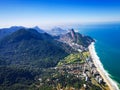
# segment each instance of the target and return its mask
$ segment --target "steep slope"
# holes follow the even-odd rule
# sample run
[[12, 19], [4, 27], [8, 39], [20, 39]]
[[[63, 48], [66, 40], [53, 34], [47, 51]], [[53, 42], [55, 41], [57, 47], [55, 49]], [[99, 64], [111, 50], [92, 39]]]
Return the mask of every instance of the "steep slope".
[[65, 43], [72, 44], [70, 43], [75, 43], [83, 46], [84, 47], [88, 47], [89, 44], [94, 41], [91, 37], [82, 35], [82, 34], [75, 32], [74, 29], [71, 29], [70, 32], [66, 33], [68, 34], [60, 35], [59, 40]]
[[36, 26], [32, 28], [36, 30], [40, 33], [45, 33], [45, 31], [41, 29], [37, 26]]
[[[9, 28], [4, 28], [0, 29], [0, 39], [4, 38], [5, 36], [9, 35], [18, 30], [23, 29], [29, 30], [30, 28], [25, 27], [21, 26], [13, 26]], [[32, 28], [36, 30], [40, 33], [45, 33], [45, 31], [41, 29], [37, 26], [36, 26]]]
[[13, 26], [9, 28], [6, 28], [0, 29], [0, 39], [4, 38], [5, 36], [9, 35], [14, 32], [25, 27], [20, 26]]
[[5, 60], [5, 62], [2, 62], [8, 65], [25, 65], [33, 67], [51, 67], [56, 65], [59, 60], [63, 58], [69, 54], [69, 50], [68, 49], [66, 45], [57, 41], [53, 39], [53, 37], [46, 33], [38, 33], [36, 30], [32, 29], [22, 29], [10, 34], [12, 35], [7, 36], [0, 41], [0, 58], [3, 60]]
[[87, 36], [84, 36], [78, 33], [74, 32], [73, 28], [69, 33], [63, 35], [57, 36], [52, 36], [47, 33], [42, 33], [38, 32], [39, 28], [35, 27], [36, 28], [30, 29], [23, 28], [19, 30], [17, 30], [6, 36], [2, 39], [0, 41], [0, 90], [39, 90], [37, 89], [44, 90], [52, 90], [53, 86], [57, 87], [58, 83], [62, 85], [61, 82], [64, 85], [68, 83], [68, 85], [72, 86], [72, 87], [77, 85], [79, 81], [79, 86], [84, 86], [82, 85], [86, 82], [83, 82], [84, 80], [79, 79], [75, 77], [67, 77], [68, 75], [68, 70], [65, 74], [58, 71], [59, 70], [54, 68], [50, 68], [48, 67], [53, 67], [57, 65], [60, 60], [64, 60], [67, 62], [64, 64], [75, 63], [77, 62], [75, 61], [81, 61], [82, 63], [81, 55], [73, 52], [77, 52], [67, 43], [73, 43], [73, 42], [87, 47], [91, 42], [92, 40], [94, 40]]

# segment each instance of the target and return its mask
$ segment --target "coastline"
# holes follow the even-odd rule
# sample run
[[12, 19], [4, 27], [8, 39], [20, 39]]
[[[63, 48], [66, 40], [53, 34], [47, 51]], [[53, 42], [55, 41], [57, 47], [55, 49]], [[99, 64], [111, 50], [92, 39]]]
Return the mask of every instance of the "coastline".
[[89, 46], [88, 48], [92, 59], [95, 66], [96, 66], [97, 70], [102, 77], [103, 79], [106, 83], [110, 89], [111, 90], [119, 90], [119, 89], [116, 82], [112, 80], [109, 76], [109, 75], [104, 69], [102, 64], [99, 59], [99, 58], [96, 53], [95, 50], [94, 46], [94, 42], [92, 42]]

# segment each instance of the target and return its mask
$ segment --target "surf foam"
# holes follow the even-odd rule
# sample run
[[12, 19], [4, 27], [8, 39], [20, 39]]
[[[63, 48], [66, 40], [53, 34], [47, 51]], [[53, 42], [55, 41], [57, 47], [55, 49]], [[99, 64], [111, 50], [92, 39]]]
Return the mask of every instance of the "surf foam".
[[114, 87], [115, 90], [120, 90], [117, 84], [117, 82], [116, 82], [110, 78], [110, 74], [105, 70], [101, 62], [100, 63], [100, 59], [97, 54], [95, 49], [95, 45], [94, 44], [96, 43], [92, 42], [94, 43], [90, 43], [92, 44], [88, 46], [90, 47], [88, 47], [90, 51], [92, 59], [93, 59], [93, 62], [97, 65], [95, 65], [98, 69], [99, 67], [99, 71], [100, 69], [104, 74], [107, 79], [107, 81], [108, 79], [111, 84], [113, 88]]

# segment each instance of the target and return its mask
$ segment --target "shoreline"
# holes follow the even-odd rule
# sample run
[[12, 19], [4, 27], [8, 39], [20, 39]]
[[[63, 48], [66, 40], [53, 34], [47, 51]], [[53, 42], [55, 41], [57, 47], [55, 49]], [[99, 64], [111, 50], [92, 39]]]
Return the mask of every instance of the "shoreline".
[[99, 59], [99, 58], [96, 53], [94, 46], [94, 43], [93, 42], [89, 45], [88, 50], [89, 48], [89, 52], [93, 61], [94, 65], [96, 66], [97, 70], [103, 79], [106, 83], [110, 89], [111, 90], [120, 90], [117, 85], [117, 83], [110, 78], [109, 75], [105, 70], [102, 64]]

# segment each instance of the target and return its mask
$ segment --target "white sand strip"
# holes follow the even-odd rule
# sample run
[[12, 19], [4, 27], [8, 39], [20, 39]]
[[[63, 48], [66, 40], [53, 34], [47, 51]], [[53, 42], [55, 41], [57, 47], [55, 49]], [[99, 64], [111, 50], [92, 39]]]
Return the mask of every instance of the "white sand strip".
[[99, 73], [102, 77], [108, 86], [109, 86], [110, 90], [120, 90], [118, 87], [117, 83], [109, 77], [109, 75], [105, 70], [103, 67], [102, 63], [100, 61], [98, 56], [97, 55], [96, 51], [95, 50], [94, 43], [90, 44], [92, 45], [89, 45], [88, 49], [89, 49], [90, 54], [94, 64], [95, 64], [96, 67]]

